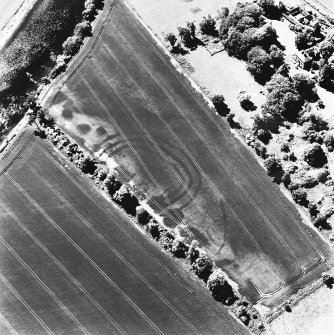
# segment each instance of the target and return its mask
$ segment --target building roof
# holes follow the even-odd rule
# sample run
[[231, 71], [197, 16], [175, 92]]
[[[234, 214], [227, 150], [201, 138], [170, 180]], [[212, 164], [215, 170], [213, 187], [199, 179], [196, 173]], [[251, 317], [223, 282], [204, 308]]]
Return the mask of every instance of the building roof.
[[312, 60], [312, 58], [306, 54], [305, 54], [301, 52], [296, 52], [295, 55], [297, 57], [304, 63], [306, 63]]
[[297, 5], [297, 6], [290, 7], [289, 10], [290, 14], [294, 16], [300, 13], [301, 12], [301, 8]]

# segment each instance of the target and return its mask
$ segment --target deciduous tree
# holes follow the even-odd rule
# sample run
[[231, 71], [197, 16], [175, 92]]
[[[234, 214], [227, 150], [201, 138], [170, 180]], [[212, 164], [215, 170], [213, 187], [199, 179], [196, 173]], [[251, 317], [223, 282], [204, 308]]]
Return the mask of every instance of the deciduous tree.
[[300, 95], [302, 99], [307, 101], [314, 102], [316, 101], [318, 97], [317, 92], [315, 85], [315, 81], [305, 74], [303, 73], [296, 73], [292, 78], [293, 83], [294, 87]]
[[196, 27], [194, 23], [195, 22], [187, 22], [187, 27], [190, 31], [192, 38], [195, 39], [196, 35], [195, 37], [196, 33]]
[[188, 247], [179, 239], [174, 239], [172, 246], [172, 250], [171, 250], [174, 256], [180, 258], [185, 258], [187, 254], [188, 250]]
[[304, 160], [311, 166], [317, 168], [324, 166], [327, 162], [327, 158], [322, 148], [318, 143], [314, 143], [307, 148], [304, 153]]
[[204, 280], [205, 281], [207, 281], [213, 270], [214, 263], [212, 258], [203, 253], [203, 254], [198, 257], [194, 262], [192, 265], [192, 269], [198, 277]]
[[194, 40], [191, 33], [190, 29], [182, 27], [178, 27], [180, 37], [183, 44], [186, 48], [192, 49], [194, 46]]
[[127, 213], [133, 215], [133, 217], [136, 213], [136, 209], [139, 204], [138, 200], [130, 189], [124, 184], [114, 193], [113, 198], [116, 202], [122, 206]]
[[248, 53], [248, 57], [247, 68], [250, 73], [254, 76], [255, 80], [262, 84], [269, 80], [274, 72], [274, 70], [271, 64], [271, 59], [269, 55], [265, 50], [258, 46], [251, 49]]
[[270, 58], [272, 63], [275, 68], [276, 69], [280, 68], [284, 63], [284, 52], [274, 44], [274, 45], [271, 46], [269, 50], [270, 50]]
[[294, 190], [293, 190], [291, 194], [293, 199], [296, 203], [302, 205], [300, 206], [308, 207], [309, 202], [307, 198], [307, 194], [305, 190], [301, 188], [299, 188]]
[[319, 85], [329, 91], [334, 92], [334, 65], [332, 64], [325, 63], [321, 68], [319, 72]]
[[214, 105], [216, 110], [218, 114], [222, 116], [226, 116], [229, 112], [230, 111], [228, 107], [225, 102], [225, 98], [221, 95], [215, 95], [212, 99], [213, 105]]
[[73, 55], [77, 53], [82, 43], [82, 38], [78, 36], [74, 35], [75, 36], [71, 36], [66, 39], [62, 46], [63, 46], [64, 53], [67, 55]]
[[222, 270], [220, 269], [215, 269], [209, 277], [207, 281], [207, 286], [210, 291], [215, 299], [218, 301], [226, 302], [227, 300], [228, 299], [234, 296], [234, 294], [233, 290], [231, 286], [228, 282]]
[[202, 21], [200, 23], [200, 29], [203, 35], [204, 34], [214, 36], [218, 36], [218, 32], [216, 28], [216, 22], [209, 14], [208, 17], [204, 17]]
[[279, 19], [281, 15], [281, 11], [280, 11], [279, 7], [277, 7], [274, 0], [258, 0], [258, 2], [259, 6], [263, 9], [264, 13], [265, 16], [271, 19]]
[[92, 175], [94, 174], [97, 167], [96, 166], [96, 162], [92, 160], [90, 156], [86, 155], [86, 156], [80, 158], [78, 162], [78, 167], [83, 171], [81, 172], [92, 174]]
[[138, 223], [143, 226], [147, 224], [152, 218], [150, 214], [141, 206], [138, 206], [136, 209], [136, 218]]
[[295, 41], [296, 46], [298, 50], [303, 50], [309, 48], [313, 42], [314, 38], [313, 37], [313, 33], [312, 29], [306, 29], [301, 32], [299, 32], [296, 34]]
[[272, 78], [266, 85], [267, 92], [266, 102], [263, 107], [263, 113], [269, 113], [279, 120], [280, 118], [287, 119], [292, 121], [297, 118], [302, 106], [303, 102], [302, 98], [298, 92], [295, 88], [292, 81], [288, 78], [281, 75], [276, 74]]
[[176, 34], [170, 33], [168, 33], [165, 38], [166, 41], [170, 43], [171, 47], [174, 48], [176, 43], [177, 39], [175, 35]]
[[112, 196], [119, 190], [122, 185], [122, 183], [116, 179], [114, 175], [109, 174], [104, 181], [103, 185], [105, 189], [106, 189], [110, 196]]
[[92, 27], [90, 22], [85, 20], [77, 24], [74, 30], [74, 34], [82, 39], [89, 36], [92, 36]]
[[189, 249], [187, 253], [187, 257], [190, 261], [192, 265], [199, 256], [198, 243], [198, 241], [196, 240], [192, 240], [191, 245], [190, 243]]

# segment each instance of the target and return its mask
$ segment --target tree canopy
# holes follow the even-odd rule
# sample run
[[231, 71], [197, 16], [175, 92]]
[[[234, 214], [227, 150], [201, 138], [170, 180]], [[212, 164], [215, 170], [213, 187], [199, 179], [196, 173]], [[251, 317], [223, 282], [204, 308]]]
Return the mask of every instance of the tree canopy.
[[292, 80], [279, 74], [275, 74], [272, 78], [266, 85], [267, 93], [268, 91], [266, 101], [263, 107], [263, 112], [268, 113], [272, 115], [278, 119], [283, 118], [290, 120], [294, 120], [296, 119], [303, 104], [303, 101], [299, 93], [296, 89]]
[[324, 166], [327, 162], [327, 158], [322, 148], [318, 143], [313, 143], [315, 144], [310, 145], [310, 147], [305, 150], [304, 155], [304, 160], [311, 166], [317, 168]]
[[302, 30], [303, 31], [297, 33], [295, 39], [295, 43], [298, 50], [303, 50], [308, 48], [313, 44], [314, 40], [314, 31], [310, 28], [309, 28]]
[[209, 277], [207, 282], [207, 286], [208, 288], [211, 292], [214, 298], [218, 301], [226, 302], [228, 299], [233, 297], [234, 295], [233, 289], [226, 279], [224, 274], [222, 270], [220, 269], [215, 269]]
[[216, 28], [216, 22], [209, 14], [208, 17], [204, 17], [202, 21], [200, 23], [200, 29], [203, 35], [204, 34], [214, 36], [218, 36], [218, 32]]
[[212, 272], [214, 264], [213, 259], [205, 254], [202, 254], [193, 262], [192, 267], [193, 271], [195, 272], [197, 276], [205, 281], [208, 279]]
[[320, 69], [319, 74], [319, 85], [329, 91], [334, 92], [334, 64], [329, 64], [327, 63]]
[[193, 49], [196, 44], [193, 37], [190, 29], [188, 28], [182, 27], [178, 27], [179, 33], [179, 35], [183, 44], [186, 48]]
[[259, 46], [252, 48], [248, 53], [248, 57], [247, 68], [250, 73], [254, 76], [255, 80], [262, 84], [269, 80], [274, 72], [271, 62], [271, 58], [269, 54], [265, 50]]
[[303, 73], [298, 73], [294, 75], [293, 74], [292, 80], [295, 88], [302, 98], [303, 100], [312, 102], [316, 101], [318, 97], [317, 92], [315, 85], [315, 81], [312, 79], [307, 75]]
[[264, 13], [265, 16], [271, 19], [279, 19], [281, 16], [281, 7], [277, 6], [276, 5], [274, 0], [258, 0], [257, 2], [259, 6], [263, 9]]

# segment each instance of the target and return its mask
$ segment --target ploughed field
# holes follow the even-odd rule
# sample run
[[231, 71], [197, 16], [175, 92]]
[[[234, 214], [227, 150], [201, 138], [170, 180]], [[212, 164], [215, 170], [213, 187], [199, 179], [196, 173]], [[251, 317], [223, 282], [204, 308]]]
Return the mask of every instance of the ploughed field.
[[263, 298], [264, 303], [272, 306], [316, 278], [332, 264], [332, 254], [326, 243], [310, 228], [305, 225], [294, 206], [271, 181], [253, 156], [231, 133], [226, 122], [213, 112], [191, 86], [187, 79], [177, 72], [168, 58], [156, 44], [141, 24], [121, 2], [117, 1], [100, 30], [95, 32], [96, 40], [80, 65], [74, 67], [53, 98], [49, 113], [82, 144], [94, 151], [102, 148], [118, 162], [118, 169], [126, 180], [133, 180], [140, 191], [148, 197], [150, 205], [165, 217], [165, 224], [175, 227], [180, 224], [184, 232], [196, 239], [211, 252], [217, 262], [240, 286], [241, 291], [253, 301]]
[[227, 309], [213, 300], [209, 292], [191, 277], [168, 255], [164, 253], [121, 211], [111, 204], [98, 190], [92, 182], [66, 163], [46, 140], [38, 140], [26, 132], [13, 153], [1, 162], [0, 227], [0, 334], [95, 334], [236, 334], [250, 334], [246, 328], [228, 314]]

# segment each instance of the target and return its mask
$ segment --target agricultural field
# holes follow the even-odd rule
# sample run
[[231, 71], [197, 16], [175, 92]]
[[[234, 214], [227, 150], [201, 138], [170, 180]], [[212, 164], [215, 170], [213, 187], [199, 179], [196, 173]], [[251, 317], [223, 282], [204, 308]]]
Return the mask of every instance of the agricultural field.
[[1, 294], [0, 311], [0, 334], [95, 334], [232, 334], [250, 334], [242, 324], [228, 314], [227, 309], [214, 301], [208, 291], [194, 279], [168, 255], [162, 252], [153, 241], [147, 238], [125, 214], [104, 197], [90, 179], [82, 175], [47, 141], [31, 135], [31, 129], [24, 132], [11, 153], [1, 161], [0, 229], [0, 290]]
[[296, 208], [271, 181], [250, 151], [232, 135], [227, 123], [213, 112], [184, 76], [176, 71], [170, 60], [155, 43], [142, 25], [120, 1], [116, 1], [99, 31], [94, 32], [95, 40], [88, 52], [79, 64], [75, 63], [52, 90], [44, 107], [49, 107], [49, 113], [65, 131], [70, 133], [80, 144], [94, 153], [103, 150], [118, 163], [117, 170], [124, 181], [132, 181], [136, 186], [137, 190], [164, 219], [165, 224], [179, 230], [182, 235], [197, 239], [211, 254], [219, 267], [223, 268], [252, 302], [260, 301], [267, 306], [273, 306], [313, 280], [333, 265], [333, 253], [315, 230], [304, 223]]

